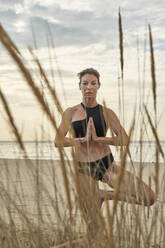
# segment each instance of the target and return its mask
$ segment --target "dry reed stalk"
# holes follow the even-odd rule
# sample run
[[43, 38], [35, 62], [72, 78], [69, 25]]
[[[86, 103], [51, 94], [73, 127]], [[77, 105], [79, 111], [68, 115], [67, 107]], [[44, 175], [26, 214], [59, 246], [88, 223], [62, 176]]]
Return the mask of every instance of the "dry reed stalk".
[[[9, 53], [17, 65], [20, 70], [33, 93], [45, 112], [56, 132], [58, 130], [54, 116], [52, 115], [50, 110], [48, 106], [45, 102], [43, 98], [42, 94], [39, 89], [34, 82], [30, 73], [26, 67], [24, 65], [21, 59], [13, 48], [13, 45], [7, 35], [7, 34], [1, 25], [0, 26], [0, 39], [2, 43]], [[67, 198], [69, 206], [70, 216], [71, 214], [71, 203], [69, 191], [68, 186], [68, 180], [67, 178], [65, 164], [62, 152], [61, 151], [61, 147], [59, 150], [62, 168], [62, 170], [64, 178], [64, 182]], [[45, 81], [48, 83], [48, 80]], [[41, 70], [42, 72], [43, 74], [43, 70]], [[51, 89], [51, 87], [48, 88]]]
[[[9, 204], [9, 203], [13, 205], [14, 208], [23, 219], [26, 222], [27, 226], [28, 229], [31, 235], [32, 241], [33, 242], [35, 242], [35, 235], [33, 233], [34, 228], [34, 224], [30, 221], [25, 213], [21, 210], [19, 208], [16, 204], [14, 200], [11, 197], [9, 193], [5, 189], [1, 184], [0, 187], [0, 195], [3, 201], [4, 204], [5, 202], [7, 207]], [[11, 236], [10, 239], [12, 242]], [[8, 208], [7, 209], [8, 211]], [[10, 216], [10, 213], [9, 214]]]
[[118, 23], [119, 27], [119, 41], [120, 55], [120, 63], [121, 67], [122, 79], [123, 81], [123, 76], [124, 70], [123, 72], [124, 67], [124, 63], [123, 52], [123, 33], [122, 24], [122, 20], [120, 12], [120, 7], [119, 10], [118, 14], [119, 20], [119, 25]]
[[53, 37], [50, 26], [48, 25], [47, 24], [48, 30], [48, 36], [50, 40], [51, 46], [53, 48], [54, 54], [54, 58], [56, 63], [57, 71], [62, 87], [63, 93], [63, 95], [66, 102], [66, 95], [65, 93], [63, 80], [62, 75], [58, 61], [58, 58], [56, 53], [55, 44], [53, 38]]
[[[53, 62], [53, 60], [51, 48], [52, 48], [50, 44], [50, 34], [46, 34], [47, 47], [48, 51], [48, 55], [49, 59], [50, 69], [51, 76], [52, 80], [51, 78], [54, 88], [55, 91], [55, 73], [53, 67], [54, 67]], [[47, 25], [48, 27], [49, 29], [49, 25]]]
[[2, 102], [6, 113], [8, 118], [8, 122], [18, 142], [20, 146], [20, 147], [23, 151], [25, 155], [27, 155], [24, 145], [21, 138], [21, 135], [15, 123], [14, 118], [12, 114], [8, 103], [1, 89], [0, 90], [0, 98]]
[[[155, 121], [155, 125], [154, 129], [152, 126], [152, 130], [155, 130], [156, 135], [157, 133], [157, 94], [156, 87], [157, 89], [156, 77], [154, 53], [153, 45], [153, 41], [151, 27], [150, 25], [148, 26], [149, 30], [149, 34], [150, 50], [151, 71], [152, 83], [152, 87], [153, 99], [154, 105]], [[159, 190], [159, 186], [158, 182], [159, 178], [159, 153], [160, 149], [158, 145], [156, 145], [156, 152], [155, 157], [156, 155], [155, 173], [155, 184], [156, 190], [155, 188], [156, 193], [156, 197], [158, 196]], [[156, 244], [157, 230], [157, 220], [156, 218], [155, 230], [154, 235], [155, 233], [154, 241]], [[147, 116], [149, 120], [149, 115], [147, 111]], [[151, 121], [150, 124], [151, 126]]]
[[[94, 238], [92, 235], [92, 233], [93, 231], [97, 233], [98, 233], [100, 229], [103, 233], [104, 230], [105, 232], [110, 244], [111, 237], [108, 236], [108, 233], [105, 226], [105, 222], [102, 215], [101, 214], [100, 209], [98, 206], [97, 199], [98, 201], [97, 196], [93, 191], [94, 190], [90, 185], [89, 188], [89, 192], [86, 194], [88, 194], [84, 200], [84, 196], [82, 193], [81, 186], [79, 180], [79, 174], [77, 164], [77, 160], [76, 162], [73, 146], [72, 148], [72, 156], [73, 160], [74, 170], [72, 173], [73, 179], [73, 181], [75, 185], [79, 207], [80, 210], [83, 218], [85, 221], [86, 227], [90, 229], [89, 232], [88, 236], [89, 239]], [[91, 204], [91, 208], [90, 206], [89, 209], [85, 211], [84, 209], [84, 205], [87, 200], [88, 201], [88, 205], [90, 201]], [[96, 240], [98, 239], [97, 235], [95, 235], [95, 241]]]
[[148, 244], [146, 236], [146, 232], [145, 234], [142, 226], [142, 224], [141, 226], [139, 215], [136, 214], [135, 216], [136, 218], [136, 225], [138, 226], [140, 234], [141, 235], [144, 246], [144, 248], [148, 248]]
[[[110, 234], [109, 237], [109, 241], [111, 245], [111, 247], [115, 247], [115, 244], [113, 238], [113, 226], [114, 216], [116, 215], [111, 215], [110, 212], [109, 206], [107, 201], [106, 203], [106, 207], [108, 216], [109, 230]], [[103, 101], [103, 102], [105, 117], [108, 128], [110, 128], [111, 136], [114, 138], [115, 137], [111, 126], [110, 121], [108, 117], [108, 115], [105, 101]], [[134, 168], [133, 163], [131, 155], [129, 148], [129, 144], [128, 143], [126, 155], [128, 154], [130, 158], [132, 166], [133, 166]], [[121, 159], [123, 162], [123, 154], [121, 154]], [[121, 176], [123, 172], [124, 174], [125, 165], [121, 174]], [[118, 201], [117, 199], [116, 203], [116, 205]], [[123, 140], [122, 138], [121, 142], [122, 144], [122, 140]], [[117, 195], [119, 193], [118, 191]], [[113, 212], [114, 214], [116, 213], [114, 212]], [[117, 184], [118, 186], [118, 183]], [[120, 189], [120, 186], [119, 187]]]
[[[108, 217], [109, 228], [110, 236], [109, 234], [110, 239], [109, 241], [111, 245], [111, 247], [115, 247], [115, 244], [113, 238], [113, 223], [114, 215], [111, 215], [109, 207], [108, 202], [106, 202], [106, 206]], [[105, 117], [107, 125], [107, 126], [110, 130], [112, 138], [115, 138], [114, 132], [113, 132], [110, 121], [108, 117], [108, 114], [105, 101], [103, 101], [103, 102]], [[127, 147], [127, 152], [130, 158], [132, 166], [133, 166], [133, 163], [131, 155], [129, 148], [129, 144]], [[121, 144], [123, 141], [123, 137], [121, 140]], [[122, 157], [123, 153], [122, 155], [121, 153], [121, 159]], [[116, 203], [116, 205], [118, 201], [117, 199]], [[120, 131], [121, 133], [121, 130]], [[123, 171], [124, 173], [124, 170]]]
[[62, 114], [63, 112], [63, 110], [60, 103], [59, 99], [57, 97], [56, 92], [52, 87], [47, 77], [46, 76], [45, 72], [40, 63], [37, 57], [32, 50], [33, 49], [29, 49], [29, 50], [37, 65], [39, 69], [40, 74], [44, 80], [45, 83], [48, 88], [48, 90], [49, 90], [53, 100], [54, 100], [54, 101], [59, 113]]
[[147, 40], [147, 28], [145, 32], [144, 43], [144, 48], [143, 55], [144, 53], [143, 68], [143, 73], [142, 88], [142, 98], [144, 102], [145, 96], [145, 75], [146, 69], [145, 71], [146, 67], [146, 54]]
[[[113, 238], [113, 222], [112, 217], [110, 211], [109, 205], [107, 201], [106, 202], [106, 207], [108, 218], [109, 231], [108, 240], [109, 238], [110, 247], [115, 247], [114, 241]], [[103, 110], [107, 126], [108, 129], [110, 129], [110, 133], [113, 139], [114, 137], [115, 139], [115, 137], [111, 124], [111, 122], [108, 116], [108, 110], [106, 104], [106, 103], [103, 99]], [[104, 196], [105, 198], [106, 200], [106, 195]]]
[[[7, 39], [7, 36], [5, 32], [1, 26], [0, 28], [1, 37], [1, 41], [8, 51], [9, 53], [17, 64], [23, 74], [25, 78], [32, 90], [32, 91], [43, 108], [50, 120], [56, 130], [57, 130], [57, 128], [55, 120], [50, 111], [48, 107], [45, 103], [42, 97], [42, 95], [32, 79], [32, 78], [29, 72], [25, 67], [22, 62], [20, 58], [15, 52], [11, 43], [9, 39]], [[62, 155], [61, 157], [62, 165], [65, 184], [65, 187], [67, 195], [69, 206], [70, 214], [71, 216], [71, 204], [69, 195], [67, 179], [65, 170], [64, 165], [64, 161]]]
[[154, 210], [155, 210], [153, 215], [152, 218], [151, 228], [148, 236], [148, 242], [152, 241], [151, 240], [153, 234], [154, 236], [154, 241], [155, 239], [155, 234], [157, 231], [157, 224], [156, 226], [158, 217], [159, 210], [159, 206], [156, 206]]
[[153, 123], [150, 116], [146, 106], [145, 104], [144, 107], [148, 120], [151, 127], [151, 129], [155, 138], [156, 143], [159, 151], [162, 156], [163, 159], [165, 159], [163, 150], [161, 146], [159, 138]]
[[[124, 88], [123, 79], [122, 82], [122, 94], [119, 92], [121, 91], [120, 88], [121, 88], [120, 81], [120, 77], [118, 74], [118, 96], [119, 112], [119, 118], [123, 120], [123, 124], [124, 122], [124, 116], [123, 118], [124, 112]], [[120, 161], [122, 158], [123, 150], [123, 146], [121, 146], [120, 149]], [[121, 50], [120, 51], [121, 53]]]
[[106, 104], [106, 103], [103, 99], [103, 110], [105, 118], [105, 119], [107, 126], [107, 130], [109, 128], [110, 129], [110, 133], [113, 139], [115, 137], [111, 124], [111, 122], [109, 118], [108, 111]]
[[9, 232], [9, 227], [7, 223], [5, 222], [4, 221], [0, 216], [0, 228], [1, 232], [0, 232], [1, 246], [3, 243], [3, 246], [6, 240], [9, 244], [11, 242]]
[[[122, 166], [121, 166], [123, 171], [121, 171], [121, 174], [119, 178], [117, 179], [119, 179], [119, 183], [118, 184], [122, 183], [121, 182], [122, 178], [122, 174], [124, 170], [125, 166], [125, 162], [128, 151], [128, 150], [126, 150], [123, 156], [124, 156], [124, 159], [122, 159]], [[138, 224], [140, 220], [138, 215], [135, 216], [137, 216], [137, 220], [136, 221], [139, 226], [140, 234], [142, 235], [143, 241], [145, 241], [144, 234], [141, 232], [143, 231], [141, 226], [142, 225]], [[65, 187], [67, 187], [67, 185], [68, 185], [65, 165], [62, 165], [64, 171], [64, 178], [66, 186]], [[62, 159], [62, 164], [64, 163], [64, 158], [63, 151], [61, 148], [60, 152]], [[63, 247], [64, 245], [65, 244], [66, 246], [66, 243], [61, 244], [59, 244], [63, 246], [54, 246], [57, 247]], [[155, 130], [156, 134], [153, 136], [157, 135], [157, 133], [153, 125], [153, 129]], [[118, 190], [116, 193], [116, 199], [115, 199], [117, 202], [117, 196]], [[69, 245], [73, 242], [70, 240], [71, 241], [67, 244]], [[150, 124], [151, 126], [152, 129], [152, 120]], [[161, 146], [160, 145], [159, 151], [161, 150]], [[42, 107], [42, 104], [44, 105], [43, 109], [45, 106], [45, 105], [40, 103]], [[150, 116], [148, 117], [149, 114], [147, 116], [149, 120]], [[130, 134], [129, 132], [129, 139], [131, 135]], [[75, 171], [77, 167], [76, 166], [75, 164]], [[159, 144], [159, 138], [157, 137]], [[112, 229], [113, 227], [112, 223], [111, 221]], [[164, 152], [163, 154], [163, 159], [164, 157]], [[129, 150], [129, 145], [128, 144], [128, 148]], [[120, 189], [120, 185], [119, 186], [119, 191]], [[112, 212], [115, 214], [115, 211]], [[78, 182], [77, 180], [77, 184], [78, 186]], [[42, 74], [41, 70], [40, 73]], [[66, 193], [69, 194], [69, 193], [70, 192]], [[76, 177], [75, 180], [77, 179]], [[71, 209], [70, 210], [71, 212]], [[78, 246], [78, 243], [77, 244]]]
[[43, 98], [39, 88], [36, 85], [30, 73], [26, 67], [25, 66], [19, 53], [16, 52], [13, 46], [13, 44], [8, 37], [7, 33], [6, 32], [3, 28], [1, 24], [0, 27], [0, 40], [3, 45], [6, 49], [17, 65], [25, 79], [32, 92], [36, 98], [47, 115], [47, 116], [55, 130], [56, 131], [57, 131], [57, 127], [55, 119], [50, 110], [48, 106], [45, 102]]
[[32, 20], [30, 24], [31, 26], [32, 37], [33, 39], [34, 49], [37, 49], [37, 42], [35, 32], [34, 30]]
[[[10, 43], [12, 48], [15, 52], [19, 54], [19, 56], [22, 56], [20, 51], [15, 44], [11, 39], [7, 33], [6, 31], [5, 33], [5, 37], [4, 35], [3, 39], [6, 39], [4, 40]], [[4, 34], [4, 30], [1, 24], [0, 25], [0, 41], [1, 39], [1, 34], [3, 37]]]
[[62, 150], [63, 149], [59, 148], [60, 160], [62, 166], [62, 170], [64, 182], [65, 189], [67, 198], [68, 205], [69, 209], [70, 218], [72, 221], [72, 206], [71, 201], [70, 190], [68, 178], [66, 170], [65, 162]]
[[[78, 175], [78, 170], [77, 163], [75, 159], [75, 156], [74, 151], [72, 146], [72, 152], [71, 150], [72, 154], [73, 163], [74, 171], [72, 175], [73, 175], [73, 179], [75, 184], [76, 190], [78, 196], [78, 200], [80, 205], [80, 209], [82, 213], [83, 214], [84, 214], [83, 209], [83, 201], [81, 197], [80, 182], [79, 184]], [[84, 219], [86, 220], [85, 217]]]
[[[65, 164], [64, 158], [61, 148], [59, 152], [60, 154], [60, 160], [62, 167], [61, 165], [62, 172], [64, 183], [64, 187], [67, 199], [67, 201], [69, 208], [70, 220], [72, 220], [72, 215], [71, 217], [72, 212], [72, 208], [70, 192], [70, 188], [67, 174]], [[56, 201], [56, 206], [55, 204], [54, 197], [53, 199], [48, 190], [43, 183], [41, 184], [40, 182], [40, 190], [45, 193], [47, 197], [50, 202], [51, 205], [54, 209], [58, 215], [58, 219], [59, 218], [61, 223], [62, 223], [66, 220], [62, 220], [61, 218], [59, 209], [57, 205], [58, 202], [56, 197], [55, 195]], [[55, 191], [56, 192], [58, 192], [57, 187], [55, 182], [54, 167], [53, 168], [53, 177], [54, 183], [53, 183]], [[59, 201], [62, 201], [62, 199], [61, 197]], [[50, 221], [52, 221], [51, 218]]]
[[72, 146], [71, 154], [72, 152], [73, 166], [74, 170], [72, 174], [74, 185], [75, 183], [75, 187], [77, 195], [79, 207], [81, 213], [83, 218], [85, 221], [86, 226], [88, 227], [88, 223], [89, 219], [88, 220], [87, 216], [84, 211], [84, 204], [81, 191], [81, 186], [79, 180], [79, 174], [77, 164], [77, 162], [75, 158], [75, 155], [73, 147]]
[[49, 247], [50, 248], [62, 248], [67, 246], [68, 248], [68, 246], [71, 247], [72, 245], [82, 243], [84, 240], [84, 238], [80, 238], [70, 241], [65, 242], [61, 244]]
[[118, 202], [118, 198], [120, 191], [120, 189], [122, 181], [124, 174], [125, 167], [126, 163], [126, 159], [128, 152], [128, 150], [132, 134], [132, 133], [134, 129], [135, 124], [135, 120], [133, 120], [128, 136], [128, 142], [121, 161], [121, 165], [119, 173], [117, 176], [116, 183], [116, 187], [114, 191], [115, 196], [113, 208], [113, 213], [112, 218], [113, 216], [113, 221], [114, 223], [114, 218], [116, 211]]
[[[56, 186], [55, 185], [56, 194], [54, 194], [55, 200], [54, 199], [51, 195], [49, 191], [50, 190], [46, 188], [45, 185], [42, 185], [41, 188], [42, 192], [45, 193], [46, 196], [48, 200], [48, 202], [52, 207], [55, 211], [57, 215], [59, 222], [62, 223], [65, 221], [61, 219], [63, 218], [61, 217], [58, 204], [57, 195], [58, 190], [56, 190]], [[51, 214], [49, 217], [49, 222], [53, 227], [53, 221], [51, 217]], [[60, 203], [62, 201], [62, 197], [59, 196], [60, 200], [59, 198]]]
[[[154, 56], [153, 43], [152, 34], [151, 27], [150, 25], [148, 26], [149, 30], [149, 34], [150, 50], [151, 65], [151, 69], [152, 85], [152, 90], [153, 94], [154, 106], [155, 116], [155, 120], [156, 122], [157, 109], [157, 100], [156, 85], [157, 85], [156, 82], [155, 67], [155, 61]], [[158, 123], [154, 123], [156, 124]]]
[[36, 176], [35, 180], [36, 178], [35, 184], [36, 182], [35, 189], [36, 187], [35, 192], [36, 190], [35, 196], [37, 204], [37, 214], [38, 212], [37, 219], [37, 246], [40, 247], [42, 243], [41, 230], [41, 226], [43, 223], [42, 213], [41, 206], [41, 192], [40, 179], [39, 162], [37, 159], [37, 163], [35, 171]]
[[[109, 233], [108, 238], [110, 247], [115, 248], [116, 246], [115, 247], [114, 234], [113, 221], [112, 214], [110, 212], [110, 208], [107, 200], [106, 202], [106, 206], [108, 221]], [[106, 196], [105, 194], [105, 198], [106, 200]]]
[[[52, 174], [53, 184], [54, 194], [55, 200], [54, 199], [53, 197], [53, 200], [49, 193], [46, 195], [49, 195], [52, 203], [52, 207], [57, 210], [56, 211], [56, 212], [59, 218], [60, 214], [58, 202], [58, 197], [56, 192], [58, 192], [56, 180], [55, 169], [53, 165], [52, 164], [51, 176]], [[55, 202], [55, 206], [54, 204], [54, 200]]]
[[[118, 12], [119, 18], [118, 18], [119, 34], [119, 42], [120, 58], [120, 63], [121, 71], [122, 85], [121, 83], [122, 91], [122, 115], [123, 113], [122, 118], [124, 124], [124, 104], [125, 106], [124, 97], [124, 79], [123, 81], [124, 77], [124, 55], [123, 55], [124, 53], [123, 38], [122, 20], [120, 12], [120, 7], [119, 10], [119, 14]], [[119, 90], [119, 92], [120, 92], [120, 75], [118, 78]], [[121, 100], [119, 99], [120, 102], [118, 103], [121, 103]], [[120, 94], [119, 94], [119, 96], [120, 98]]]
[[[69, 208], [70, 218], [71, 222], [72, 220], [72, 213], [71, 215], [72, 210], [71, 197], [69, 187], [70, 189], [69, 184], [69, 182], [66, 169], [65, 164], [64, 155], [63, 151], [64, 153], [64, 148], [62, 147], [58, 147], [58, 150], [60, 155], [60, 159], [62, 167], [62, 170], [64, 182], [67, 198]], [[69, 121], [66, 117], [66, 116], [63, 115], [63, 119], [66, 126], [69, 127], [70, 125]], [[57, 131], [57, 137], [58, 135], [58, 129]], [[72, 135], [72, 129], [70, 134]], [[74, 144], [74, 141], [73, 142]]]

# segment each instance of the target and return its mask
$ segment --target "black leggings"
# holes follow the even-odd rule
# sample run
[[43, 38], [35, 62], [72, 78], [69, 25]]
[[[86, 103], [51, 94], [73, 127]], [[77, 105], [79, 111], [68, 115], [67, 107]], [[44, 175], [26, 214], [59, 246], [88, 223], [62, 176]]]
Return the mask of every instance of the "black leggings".
[[90, 162], [78, 162], [79, 169], [77, 170], [81, 173], [86, 174], [92, 177], [93, 179], [98, 181], [98, 180], [102, 181], [102, 179], [106, 171], [109, 167], [110, 164], [114, 161], [114, 157], [113, 157], [112, 153], [111, 153], [106, 156], [98, 160]]

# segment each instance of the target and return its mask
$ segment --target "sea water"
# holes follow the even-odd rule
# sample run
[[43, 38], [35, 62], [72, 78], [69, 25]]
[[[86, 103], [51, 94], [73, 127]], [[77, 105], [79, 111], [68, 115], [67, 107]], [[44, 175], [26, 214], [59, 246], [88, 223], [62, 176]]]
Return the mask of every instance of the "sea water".
[[[56, 160], [60, 159], [59, 153], [57, 148], [54, 145], [53, 141], [40, 141], [35, 142], [31, 141], [25, 141], [24, 144], [28, 157], [28, 158], [33, 159], [48, 159]], [[137, 142], [131, 142], [129, 149], [130, 151], [130, 155], [128, 155], [128, 160], [130, 160], [130, 156], [133, 161], [140, 162], [138, 161], [147, 162], [155, 162], [156, 160], [156, 143], [153, 141], [147, 142], [149, 141], [142, 142], [142, 144], [136, 141]], [[8, 141], [0, 141], [0, 158], [17, 159], [21, 159], [25, 158], [25, 154], [24, 153], [20, 148], [18, 142]], [[116, 161], [119, 161], [120, 157], [120, 147], [111, 146], [111, 149]], [[66, 154], [66, 158], [70, 159], [71, 160], [72, 159], [71, 152], [71, 148], [66, 148], [64, 149]], [[162, 151], [165, 152], [165, 141], [161, 141], [160, 143]], [[164, 162], [162, 157], [160, 153], [159, 156], [159, 162]]]

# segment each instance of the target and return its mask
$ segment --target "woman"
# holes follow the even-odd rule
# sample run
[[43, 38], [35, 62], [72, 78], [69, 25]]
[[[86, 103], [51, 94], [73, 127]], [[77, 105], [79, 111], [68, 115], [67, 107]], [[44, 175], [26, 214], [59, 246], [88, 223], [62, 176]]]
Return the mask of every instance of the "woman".
[[[63, 117], [55, 139], [55, 147], [63, 146], [66, 147], [71, 146], [75, 146], [75, 160], [76, 158], [79, 174], [79, 180], [80, 186], [86, 197], [88, 200], [90, 189], [95, 189], [95, 193], [99, 201], [99, 207], [101, 207], [103, 202], [105, 199], [112, 200], [115, 198], [114, 191], [106, 191], [99, 189], [97, 181], [100, 181], [107, 184], [114, 189], [116, 184], [120, 170], [120, 166], [115, 163], [114, 158], [111, 152], [110, 145], [117, 146], [126, 146], [128, 142], [128, 137], [124, 129], [120, 124], [119, 120], [116, 115], [111, 109], [103, 107], [97, 103], [96, 97], [100, 86], [100, 75], [94, 68], [89, 68], [82, 71], [78, 75], [80, 80], [79, 85], [82, 95], [82, 103], [69, 108], [64, 111]], [[124, 171], [124, 173], [120, 187], [118, 198], [118, 200], [124, 201], [136, 204], [141, 204], [145, 206], [152, 205], [155, 201], [155, 195], [149, 186], [148, 186], [141, 180], [128, 171]], [[66, 137], [66, 135], [69, 130], [71, 126], [75, 137], [71, 138]], [[115, 134], [110, 137], [105, 137], [108, 127]], [[90, 208], [90, 205], [85, 207]]]

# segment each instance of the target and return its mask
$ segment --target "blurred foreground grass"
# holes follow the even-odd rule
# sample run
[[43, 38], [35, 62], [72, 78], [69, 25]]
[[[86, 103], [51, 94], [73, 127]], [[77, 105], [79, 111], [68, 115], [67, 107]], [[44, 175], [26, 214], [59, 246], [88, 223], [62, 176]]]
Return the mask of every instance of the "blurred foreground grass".
[[[81, 185], [79, 184], [77, 170], [75, 164], [73, 150], [73, 161], [68, 160], [63, 148], [59, 148], [60, 161], [51, 161], [30, 160], [27, 153], [22, 140], [21, 132], [17, 127], [14, 120], [14, 116], [1, 89], [0, 90], [0, 97], [8, 118], [8, 123], [27, 159], [25, 160], [0, 160], [1, 171], [0, 190], [0, 202], [1, 206], [0, 221], [0, 247], [14, 247], [18, 248], [27, 247], [77, 247], [95, 247], [93, 248], [102, 247], [129, 247], [133, 248], [138, 247], [165, 247], [165, 237], [164, 194], [165, 190], [164, 169], [159, 163], [159, 156], [164, 157], [164, 153], [160, 143], [157, 131], [157, 111], [156, 84], [154, 60], [154, 54], [152, 46], [152, 39], [151, 28], [149, 28], [151, 55], [151, 71], [153, 90], [153, 96], [155, 119], [154, 123], [145, 105], [144, 106], [143, 113], [147, 118], [155, 139], [156, 161], [154, 166], [152, 175], [149, 176], [149, 184], [153, 186], [157, 196], [157, 201], [152, 207], [136, 206], [132, 204], [120, 202], [117, 199], [119, 187], [116, 191], [116, 199], [110, 203], [107, 200], [104, 204], [104, 212], [98, 209], [95, 195], [91, 193], [89, 187], [89, 196], [90, 210], [87, 217], [84, 213], [83, 204], [85, 200], [81, 194]], [[53, 127], [55, 133], [57, 129], [56, 116], [53, 115], [46, 101], [40, 88], [35, 82], [33, 76], [24, 63], [24, 59], [19, 50], [4, 30], [0, 25], [0, 38], [1, 42], [17, 65], [32, 93], [35, 96]], [[44, 82], [54, 102], [58, 112], [62, 114], [62, 107], [54, 89], [48, 79], [40, 63], [31, 49], [32, 58], [36, 61], [40, 75]], [[121, 17], [119, 14], [119, 28], [121, 64], [121, 68], [122, 80], [124, 75], [123, 68], [124, 64], [123, 51], [123, 38]], [[122, 168], [126, 168], [126, 158], [129, 154], [129, 145], [123, 152], [121, 149], [121, 159], [120, 163]], [[134, 118], [129, 133], [130, 141], [133, 134], [135, 119]], [[138, 174], [143, 179], [143, 167], [141, 163]], [[134, 170], [134, 163], [131, 168]], [[145, 124], [141, 122], [141, 127]], [[122, 173], [119, 184], [122, 178]]]

